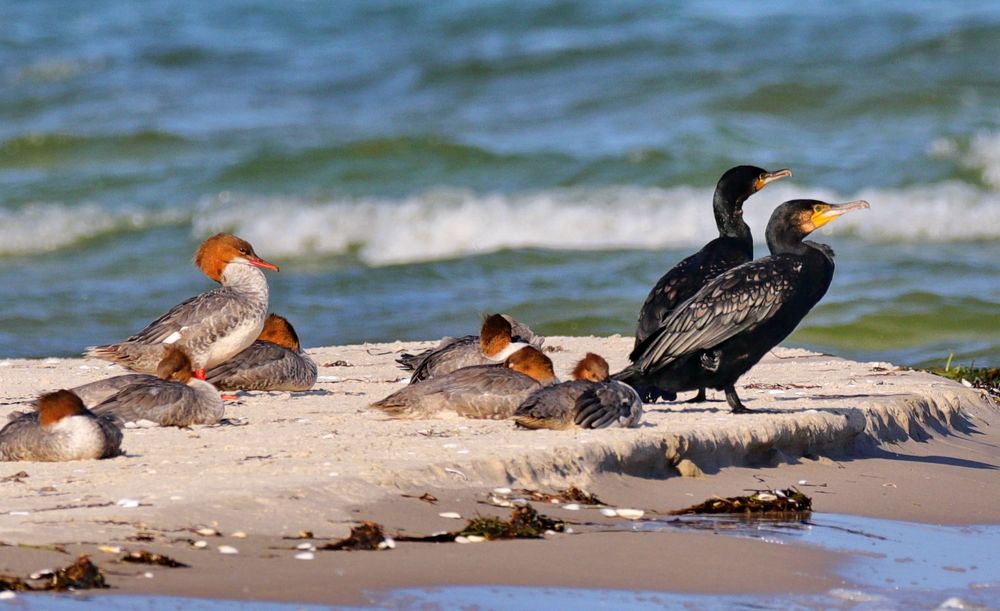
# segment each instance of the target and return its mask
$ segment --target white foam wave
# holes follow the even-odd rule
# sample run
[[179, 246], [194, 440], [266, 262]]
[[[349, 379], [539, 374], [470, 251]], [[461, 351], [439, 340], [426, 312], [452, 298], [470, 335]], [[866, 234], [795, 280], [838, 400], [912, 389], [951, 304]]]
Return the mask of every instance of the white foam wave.
[[975, 135], [966, 143], [962, 143], [954, 139], [946, 138], [938, 139], [931, 144], [928, 151], [932, 156], [956, 160], [958, 164], [967, 169], [979, 172], [983, 183], [995, 190], [1000, 190], [1000, 133], [994, 132], [983, 132]]
[[[590, 250], [629, 248], [649, 249], [697, 247], [717, 235], [710, 207], [711, 189], [608, 187], [560, 189], [521, 194], [480, 194], [455, 190], [432, 191], [402, 199], [347, 198], [328, 201], [237, 196], [202, 201], [194, 222], [198, 236], [227, 229], [240, 235], [273, 258], [344, 253], [355, 250], [367, 264], [380, 265], [442, 259], [525, 247]], [[871, 210], [850, 214], [820, 230], [819, 234], [848, 233], [873, 241], [966, 241], [1000, 237], [1000, 195], [959, 183], [945, 183], [898, 190], [874, 189], [848, 195], [788, 184], [771, 186], [745, 205], [746, 216], [758, 239], [763, 241], [763, 229], [773, 208], [784, 200], [807, 197], [835, 202], [863, 198], [871, 202]]]
[[54, 251], [71, 245], [80, 241], [116, 231], [135, 230], [180, 219], [172, 219], [170, 214], [151, 214], [139, 212], [124, 212], [110, 211], [96, 204], [87, 204], [71, 206], [55, 203], [35, 203], [14, 210], [0, 209], [0, 256], [30, 255]]

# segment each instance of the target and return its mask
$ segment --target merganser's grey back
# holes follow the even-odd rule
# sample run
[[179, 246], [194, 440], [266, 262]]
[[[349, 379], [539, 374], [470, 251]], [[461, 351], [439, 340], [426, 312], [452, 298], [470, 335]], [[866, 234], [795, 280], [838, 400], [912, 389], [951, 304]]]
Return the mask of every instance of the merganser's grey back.
[[541, 384], [527, 375], [512, 370], [498, 363], [468, 367], [428, 380], [420, 384], [410, 385], [371, 405], [397, 418], [426, 418], [442, 412], [453, 412], [465, 417], [481, 419], [504, 419], [512, 416], [519, 404], [532, 392], [541, 388]]
[[310, 357], [301, 352], [296, 352], [268, 341], [257, 340], [249, 347], [231, 359], [206, 371], [206, 380], [217, 388], [223, 390], [292, 391], [305, 391], [313, 387], [317, 379], [317, 365]]
[[119, 392], [126, 387], [141, 382], [159, 379], [154, 375], [150, 374], [125, 374], [100, 380], [79, 386], [71, 389], [83, 402], [86, 406], [93, 407]]
[[197, 424], [215, 424], [223, 417], [225, 408], [218, 390], [209, 383], [192, 378], [188, 383], [157, 379], [128, 386], [92, 409], [95, 414], [115, 416], [126, 422], [151, 421], [163, 426], [189, 426]]
[[418, 418], [431, 417], [441, 412], [452, 412], [471, 418], [503, 419], [511, 416], [519, 405], [529, 394], [543, 385], [556, 381], [552, 368], [551, 360], [534, 347], [528, 345], [511, 355], [502, 363], [468, 367], [413, 385], [409, 385], [371, 406], [398, 418]]

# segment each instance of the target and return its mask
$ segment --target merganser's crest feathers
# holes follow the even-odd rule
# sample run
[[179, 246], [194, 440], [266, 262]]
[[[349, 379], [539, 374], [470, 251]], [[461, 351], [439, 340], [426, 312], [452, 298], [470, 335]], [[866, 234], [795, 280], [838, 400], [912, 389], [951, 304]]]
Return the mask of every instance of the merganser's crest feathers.
[[50, 426], [67, 417], [87, 414], [87, 410], [80, 398], [70, 390], [59, 390], [39, 397], [36, 403], [36, 410], [39, 415], [39, 423], [44, 427]]
[[594, 353], [587, 353], [584, 358], [579, 361], [573, 371], [572, 376], [574, 380], [587, 380], [593, 382], [600, 382], [608, 379], [610, 372], [609, 366], [606, 360], [602, 357]]
[[531, 345], [519, 350], [506, 359], [504, 366], [524, 374], [543, 384], [553, 382], [556, 378], [551, 360], [539, 350]]
[[300, 342], [296, 332], [289, 321], [284, 317], [271, 312], [265, 320], [263, 329], [257, 340], [269, 342], [276, 344], [294, 352], [300, 352]]
[[195, 265], [200, 268], [205, 275], [217, 282], [222, 282], [221, 278], [227, 265], [237, 259], [242, 259], [252, 265], [278, 271], [277, 267], [260, 258], [248, 242], [231, 234], [219, 233], [205, 240], [196, 252], [194, 258]]
[[494, 314], [486, 318], [481, 328], [480, 337], [480, 346], [482, 353], [488, 357], [493, 357], [505, 349], [511, 343], [512, 327], [510, 323], [500, 314]]
[[183, 351], [170, 345], [166, 350], [163, 358], [157, 367], [157, 377], [164, 380], [169, 380], [173, 379], [182, 383], [186, 383], [192, 378], [191, 363], [187, 356]]

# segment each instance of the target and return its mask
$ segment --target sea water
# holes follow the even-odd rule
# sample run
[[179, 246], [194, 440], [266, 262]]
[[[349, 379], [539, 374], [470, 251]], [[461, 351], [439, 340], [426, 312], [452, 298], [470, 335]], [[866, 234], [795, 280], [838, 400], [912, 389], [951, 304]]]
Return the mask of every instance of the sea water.
[[854, 212], [815, 234], [839, 253], [833, 287], [788, 343], [851, 357], [917, 364], [1000, 363], [1000, 4], [962, 2], [722, 3], [405, 1], [124, 3], [55, 1], [5, 4], [0, 51], [0, 357], [68, 356], [133, 333], [174, 304], [212, 285], [189, 262], [198, 242], [217, 231], [237, 232], [283, 270], [271, 274], [272, 309], [290, 317], [307, 347], [351, 342], [433, 338], [476, 331], [482, 312], [508, 311], [544, 334], [631, 334], [644, 295], [661, 274], [716, 234], [710, 207], [713, 186], [725, 169], [744, 162], [795, 173], [749, 199], [744, 210], [763, 256], [763, 229], [773, 207], [790, 198], [869, 199], [871, 210]]

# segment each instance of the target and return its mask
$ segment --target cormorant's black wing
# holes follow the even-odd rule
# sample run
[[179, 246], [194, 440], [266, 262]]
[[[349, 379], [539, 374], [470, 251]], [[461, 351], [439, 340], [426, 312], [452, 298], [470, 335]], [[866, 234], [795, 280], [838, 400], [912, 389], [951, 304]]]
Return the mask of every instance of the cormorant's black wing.
[[696, 291], [703, 282], [698, 272], [700, 265], [700, 252], [685, 258], [659, 279], [648, 295], [641, 308], [636, 330], [635, 347], [639, 346], [643, 340], [656, 332], [673, 309]]
[[739, 266], [715, 278], [689, 300], [679, 306], [670, 316], [655, 336], [648, 339], [640, 354], [634, 354], [634, 360], [642, 371], [655, 370], [682, 356], [696, 351], [709, 349], [772, 318], [781, 307], [790, 300], [801, 280], [802, 263], [794, 258], [768, 256]]
[[717, 239], [709, 243], [699, 251], [681, 261], [662, 277], [649, 293], [640, 311], [634, 348], [638, 349], [645, 339], [657, 332], [671, 314], [679, 305], [693, 296], [710, 281], [719, 275], [751, 260], [741, 248], [732, 245], [731, 240]]

